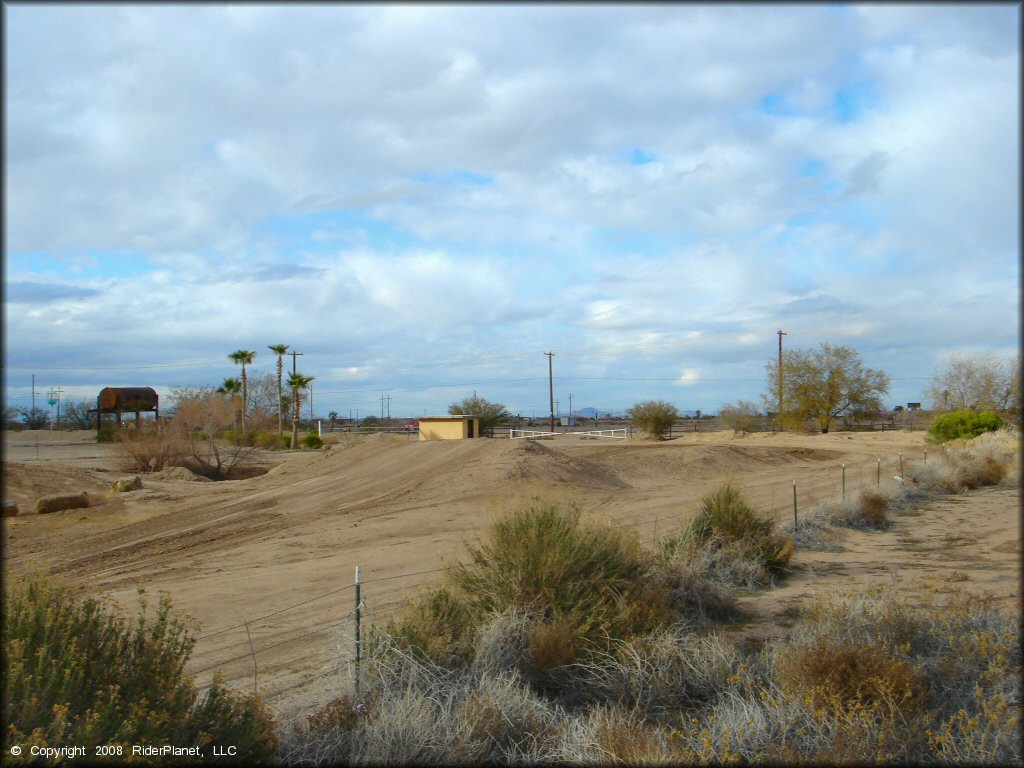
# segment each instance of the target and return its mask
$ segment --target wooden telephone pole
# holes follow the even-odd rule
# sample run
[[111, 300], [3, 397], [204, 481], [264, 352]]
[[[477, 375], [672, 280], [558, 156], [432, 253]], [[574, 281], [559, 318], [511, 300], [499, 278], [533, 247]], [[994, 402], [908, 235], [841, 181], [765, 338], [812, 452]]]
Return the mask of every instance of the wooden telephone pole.
[[783, 432], [783, 418], [784, 406], [783, 383], [783, 364], [782, 337], [787, 334], [781, 329], [777, 331], [779, 337], [778, 346], [778, 410], [779, 430]]

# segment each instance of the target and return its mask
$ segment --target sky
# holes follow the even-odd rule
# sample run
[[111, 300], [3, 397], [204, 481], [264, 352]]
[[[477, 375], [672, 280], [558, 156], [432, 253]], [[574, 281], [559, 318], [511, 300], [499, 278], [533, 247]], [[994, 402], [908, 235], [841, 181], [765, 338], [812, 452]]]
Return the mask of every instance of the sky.
[[313, 378], [314, 414], [409, 416], [441, 413], [474, 392], [525, 416], [548, 414], [548, 351], [559, 412], [588, 407], [617, 412], [650, 398], [709, 413], [741, 400], [760, 403], [783, 329], [786, 350], [846, 345], [892, 378], [885, 406], [923, 401], [928, 381], [952, 354], [1016, 355], [1020, 340], [1020, 6], [1003, 5], [508, 5], [80, 5], [4, 4], [4, 397], [8, 406], [29, 407], [34, 373], [38, 399], [58, 386], [64, 398], [92, 400], [106, 386], [152, 386], [166, 399], [174, 387], [215, 385], [241, 371], [227, 356], [239, 348], [257, 352], [249, 375], [276, 371], [271, 344], [289, 344], [298, 371]]

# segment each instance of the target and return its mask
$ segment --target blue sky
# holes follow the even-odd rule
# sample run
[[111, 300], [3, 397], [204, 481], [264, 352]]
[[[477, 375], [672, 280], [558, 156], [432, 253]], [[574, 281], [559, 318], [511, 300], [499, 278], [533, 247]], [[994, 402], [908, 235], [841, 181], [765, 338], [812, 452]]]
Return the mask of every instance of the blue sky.
[[759, 402], [782, 328], [788, 348], [844, 343], [893, 378], [888, 405], [923, 400], [923, 389], [950, 354], [1015, 355], [1019, 345], [1020, 8], [1013, 5], [267, 5], [6, 5], [4, 9], [6, 65], [4, 327], [6, 404], [27, 406], [34, 372], [39, 390], [59, 385], [68, 397], [92, 399], [103, 386], [216, 385], [239, 370], [226, 356], [238, 348], [256, 350], [255, 373], [275, 370], [269, 344], [284, 343], [303, 353], [298, 368], [314, 378], [315, 411], [379, 413], [381, 395], [390, 395], [392, 416], [440, 412], [475, 391], [522, 414], [547, 413], [547, 351], [553, 351], [558, 405], [619, 410], [651, 397], [710, 412], [741, 399]]

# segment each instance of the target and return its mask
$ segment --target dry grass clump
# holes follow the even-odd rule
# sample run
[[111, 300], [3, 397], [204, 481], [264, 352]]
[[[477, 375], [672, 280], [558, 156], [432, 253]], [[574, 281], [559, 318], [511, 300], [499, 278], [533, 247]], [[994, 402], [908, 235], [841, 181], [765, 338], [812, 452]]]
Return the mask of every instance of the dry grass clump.
[[1015, 615], [997, 608], [993, 601], [962, 593], [941, 603], [936, 595], [914, 602], [890, 590], [874, 590], [858, 596], [831, 594], [811, 607], [788, 640], [770, 646], [729, 680], [733, 685], [719, 696], [711, 707], [671, 734], [675, 758], [682, 762], [770, 762], [828, 764], [882, 762], [1019, 764], [1023, 756], [1020, 729], [1021, 673], [1020, 634]]
[[676, 625], [651, 635], [619, 641], [610, 652], [602, 654], [589, 664], [579, 666], [575, 701], [597, 702], [640, 714], [647, 719], [659, 717], [682, 708], [695, 708], [712, 700], [725, 688], [729, 677], [738, 661], [735, 649], [716, 635], [697, 635], [689, 625]]
[[797, 523], [795, 529], [792, 522], [787, 521], [780, 524], [780, 530], [790, 536], [797, 549], [826, 552], [839, 552], [844, 550], [838, 539], [837, 532], [828, 522], [834, 515], [838, 514], [839, 502], [825, 502], [811, 508]]
[[929, 494], [955, 494], [960, 492], [961, 488], [955, 477], [956, 465], [951, 461], [941, 457], [937, 457], [926, 463], [911, 465], [906, 471], [907, 477], [921, 490]]
[[890, 494], [885, 494], [873, 491], [865, 491], [841, 501], [834, 501], [819, 506], [820, 512], [830, 523], [844, 527], [865, 530], [884, 530], [892, 525], [887, 513], [890, 507], [902, 505], [906, 494], [901, 490]]
[[404, 653], [392, 640], [378, 636], [370, 645], [363, 673], [364, 686], [359, 697], [345, 695], [308, 717], [283, 738], [280, 753], [286, 763], [304, 765], [331, 764], [467, 764], [528, 762], [551, 757], [566, 713], [537, 697], [515, 672], [495, 675], [448, 670]]

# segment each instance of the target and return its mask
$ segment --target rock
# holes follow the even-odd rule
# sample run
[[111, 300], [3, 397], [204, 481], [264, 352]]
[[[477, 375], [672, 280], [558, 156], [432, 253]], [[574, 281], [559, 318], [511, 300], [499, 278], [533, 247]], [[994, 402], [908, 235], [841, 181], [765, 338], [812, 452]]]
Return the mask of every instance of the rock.
[[13, 500], [4, 500], [3, 505], [3, 511], [2, 518], [19, 516], [19, 508], [17, 502]]
[[138, 490], [143, 488], [143, 484], [139, 475], [134, 475], [129, 477], [121, 478], [115, 481], [112, 486], [111, 495], [115, 495], [121, 493]]
[[89, 501], [87, 493], [85, 491], [76, 493], [65, 493], [53, 494], [42, 497], [36, 502], [35, 511], [38, 514], [46, 514], [69, 509], [89, 507]]

